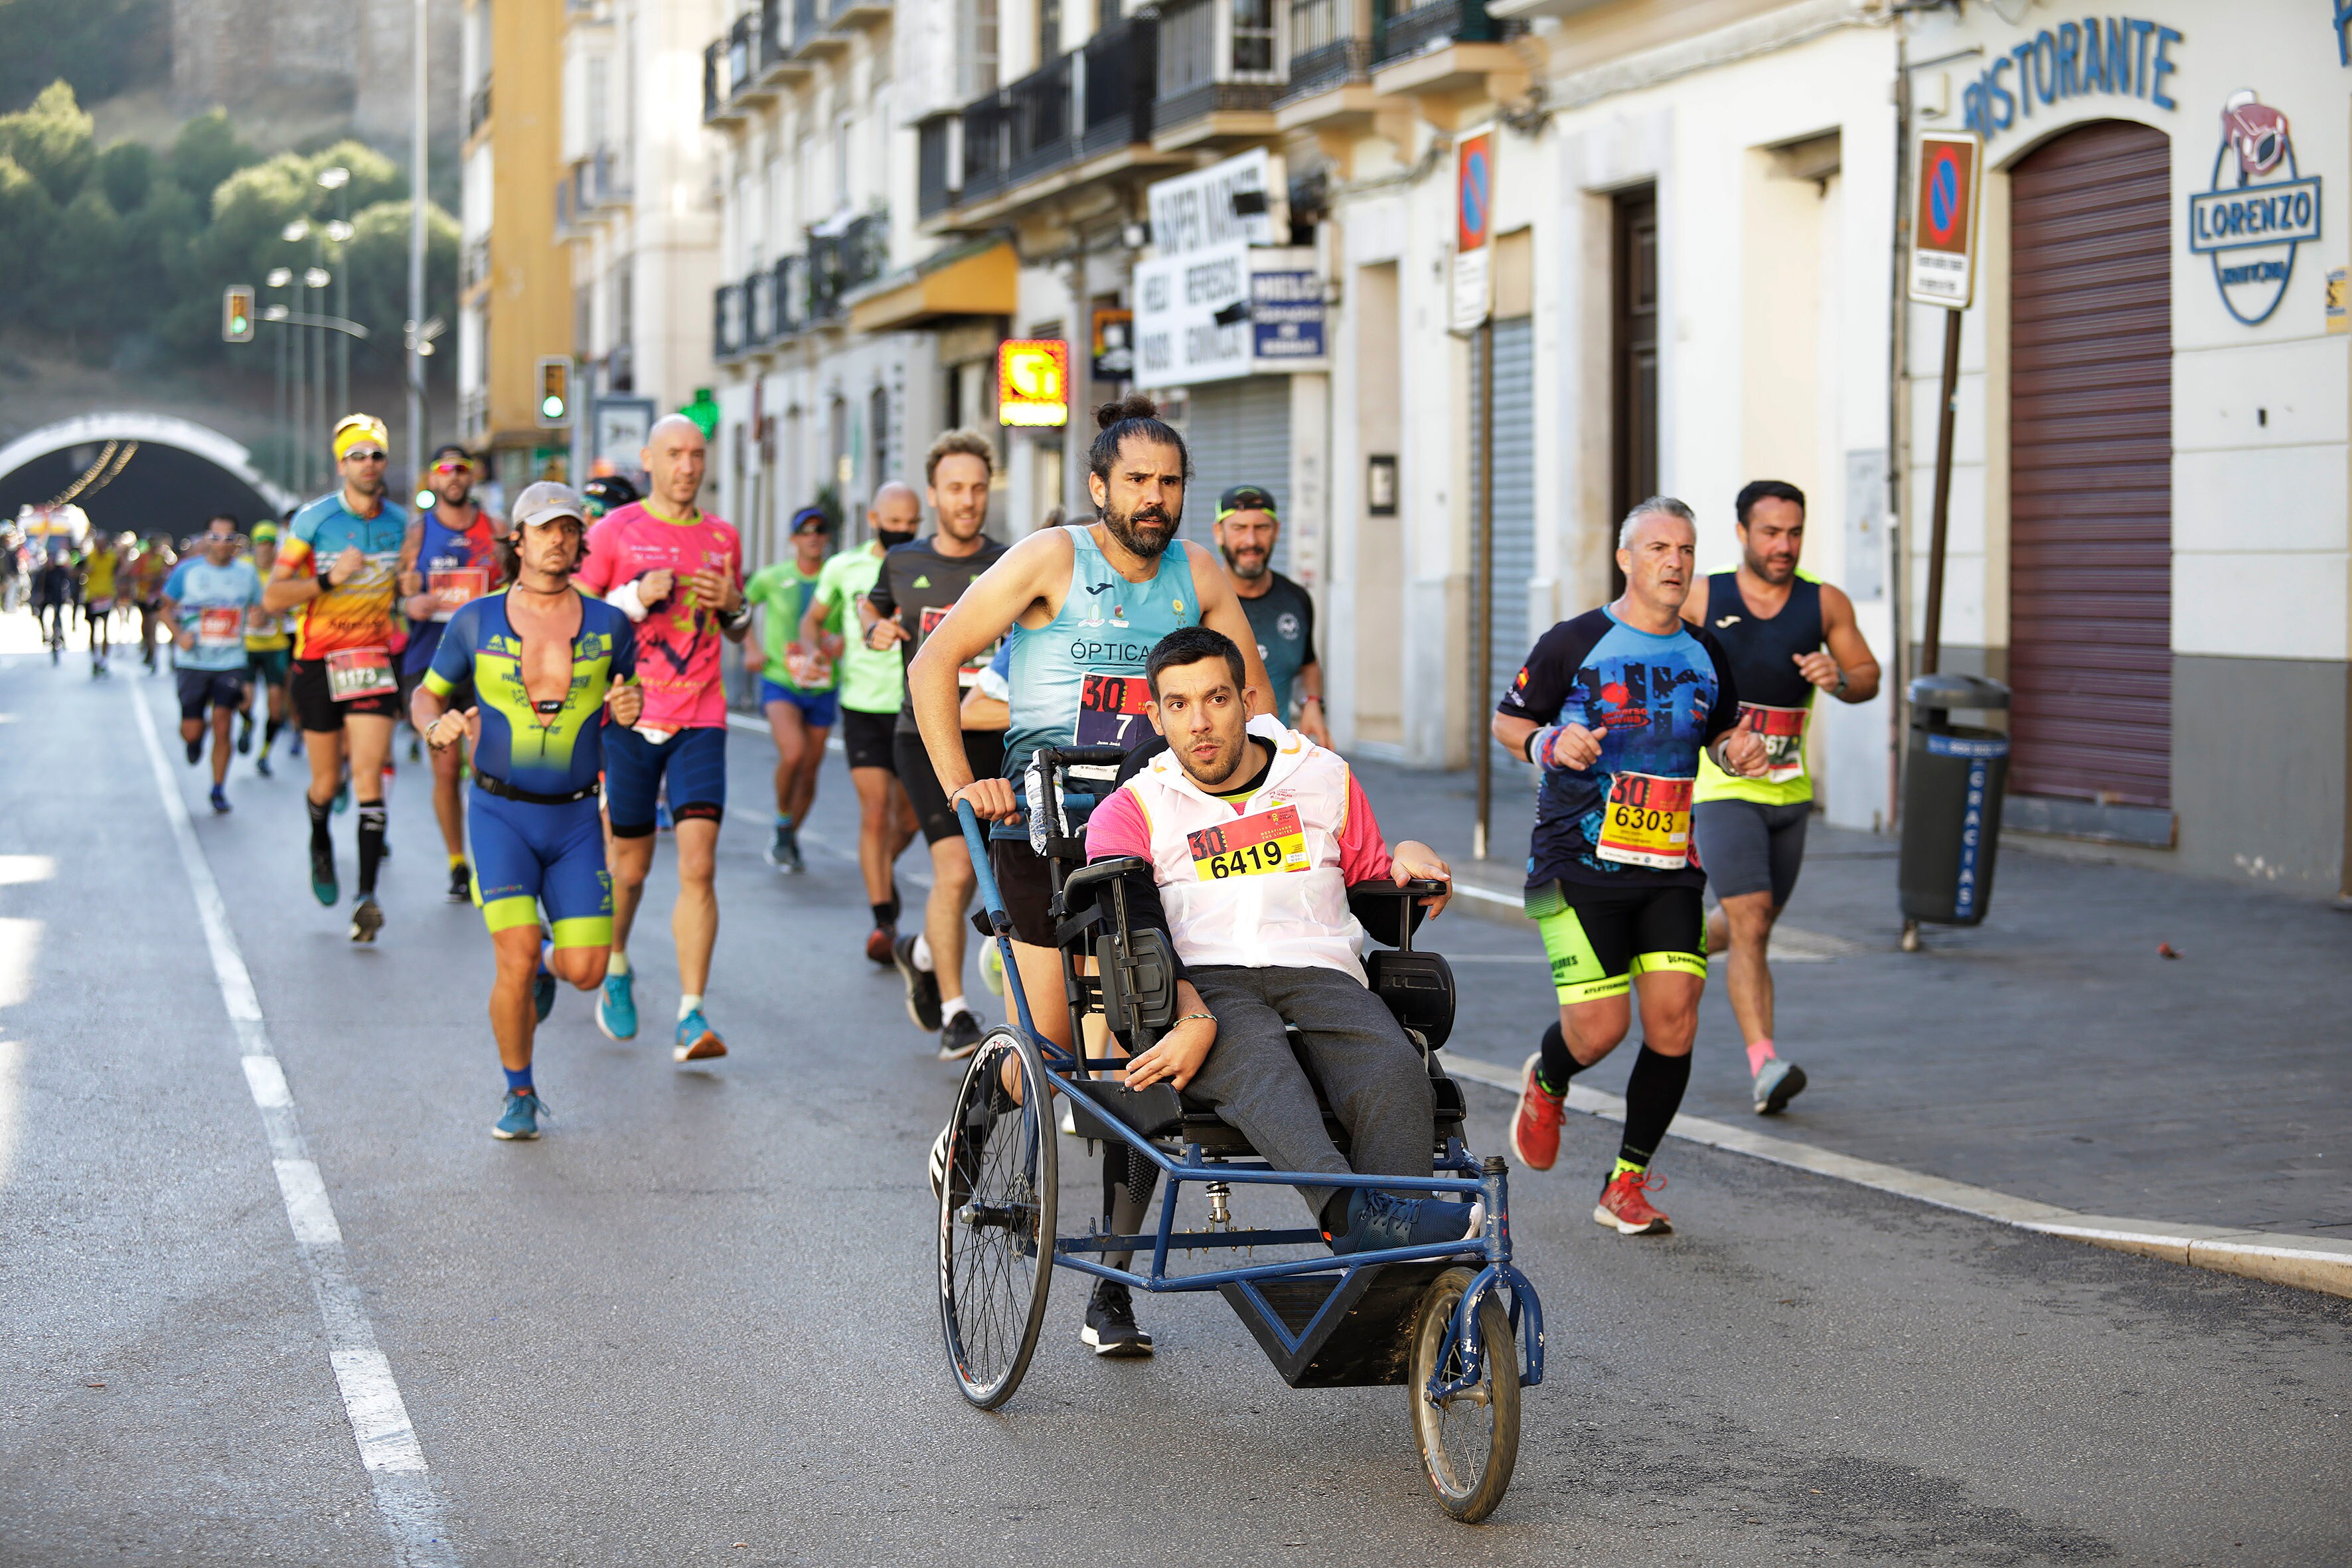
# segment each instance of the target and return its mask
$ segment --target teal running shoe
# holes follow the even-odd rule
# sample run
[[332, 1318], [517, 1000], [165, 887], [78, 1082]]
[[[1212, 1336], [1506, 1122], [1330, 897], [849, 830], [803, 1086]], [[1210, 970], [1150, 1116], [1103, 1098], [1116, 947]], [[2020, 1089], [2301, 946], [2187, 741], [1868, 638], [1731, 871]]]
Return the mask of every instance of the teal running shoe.
[[632, 973], [606, 975], [595, 1013], [595, 1020], [599, 1030], [614, 1042], [625, 1042], [634, 1038], [637, 1031], [637, 1015], [634, 1001]]
[[344, 814], [348, 810], [351, 801], [351, 790], [349, 781], [345, 780], [339, 785], [332, 803], [332, 811], [337, 815]]
[[727, 1048], [722, 1039], [709, 1025], [698, 1008], [677, 1024], [673, 1055], [676, 1061], [682, 1062], [714, 1058], [727, 1055]]
[[1757, 1115], [1778, 1114], [1807, 1086], [1807, 1078], [1801, 1068], [1775, 1057], [1767, 1060], [1753, 1079], [1753, 1109]]
[[491, 1130], [494, 1137], [503, 1141], [532, 1141], [540, 1138], [539, 1119], [546, 1109], [532, 1090], [510, 1091], [506, 1095], [503, 1112]]
[[557, 979], [549, 969], [543, 966], [536, 973], [533, 983], [533, 1000], [536, 1021], [543, 1025], [550, 1016], [557, 994]]
[[332, 849], [314, 843], [310, 849], [310, 880], [314, 896], [321, 905], [331, 908], [340, 900], [340, 889]]

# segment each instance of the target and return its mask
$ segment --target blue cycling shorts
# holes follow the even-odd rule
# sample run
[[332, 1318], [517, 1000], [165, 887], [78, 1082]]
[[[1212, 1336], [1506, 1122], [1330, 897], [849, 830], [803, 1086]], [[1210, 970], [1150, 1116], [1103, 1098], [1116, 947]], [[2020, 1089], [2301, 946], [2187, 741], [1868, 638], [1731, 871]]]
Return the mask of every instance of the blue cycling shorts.
[[469, 791], [468, 830], [472, 858], [474, 899], [492, 933], [537, 923], [543, 905], [557, 948], [610, 946], [613, 936], [613, 901], [597, 802], [594, 796], [556, 805], [513, 801], [478, 788]]
[[800, 710], [807, 726], [828, 730], [836, 722], [838, 708], [838, 693], [833, 690], [813, 693], [800, 691], [762, 678], [761, 684], [761, 704], [763, 710], [771, 704], [780, 701], [788, 702]]
[[682, 730], [656, 744], [631, 730], [610, 725], [604, 739], [605, 770], [604, 802], [615, 837], [644, 837], [655, 833], [656, 801], [666, 776], [669, 807], [674, 820], [706, 819], [716, 822], [722, 818], [726, 795], [726, 731], [719, 727]]

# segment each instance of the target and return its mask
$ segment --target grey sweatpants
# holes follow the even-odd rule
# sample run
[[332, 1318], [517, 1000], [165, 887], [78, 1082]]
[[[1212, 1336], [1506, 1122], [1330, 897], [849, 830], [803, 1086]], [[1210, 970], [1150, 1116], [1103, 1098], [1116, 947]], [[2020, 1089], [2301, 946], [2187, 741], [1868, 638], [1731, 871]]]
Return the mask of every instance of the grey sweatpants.
[[[1221, 1119], [1240, 1131], [1276, 1170], [1429, 1177], [1433, 1173], [1433, 1093], [1423, 1060], [1387, 1007], [1355, 977], [1326, 967], [1192, 967], [1189, 975], [1218, 1025], [1218, 1039], [1185, 1094], [1214, 1106]], [[1300, 1028], [1315, 1073], [1336, 1116], [1349, 1131], [1354, 1164], [1341, 1156], [1327, 1134], [1313, 1087], [1285, 1037], [1285, 1021]], [[1300, 1187], [1301, 1195], [1318, 1222], [1334, 1188]]]

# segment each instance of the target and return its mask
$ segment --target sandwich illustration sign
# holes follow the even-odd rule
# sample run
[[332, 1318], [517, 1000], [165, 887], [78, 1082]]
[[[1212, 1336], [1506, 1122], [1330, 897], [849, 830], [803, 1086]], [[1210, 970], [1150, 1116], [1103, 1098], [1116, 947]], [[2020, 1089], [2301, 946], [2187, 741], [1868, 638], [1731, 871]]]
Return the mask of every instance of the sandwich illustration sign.
[[2211, 255], [2216, 285], [2226, 309], [2242, 324], [2258, 325], [2274, 313], [2290, 283], [2298, 247], [2321, 238], [2321, 179], [2299, 176], [2288, 118], [2249, 89], [2231, 93], [2221, 110], [2221, 134], [2208, 190], [2189, 196], [2187, 224], [2191, 252]]

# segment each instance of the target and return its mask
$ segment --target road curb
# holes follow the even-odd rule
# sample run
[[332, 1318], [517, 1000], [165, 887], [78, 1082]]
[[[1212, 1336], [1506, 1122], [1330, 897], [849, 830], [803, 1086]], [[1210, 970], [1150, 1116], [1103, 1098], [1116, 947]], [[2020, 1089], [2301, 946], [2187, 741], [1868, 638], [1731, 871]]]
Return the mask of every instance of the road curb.
[[[1836, 1179], [2039, 1234], [2352, 1299], [2352, 1241], [2282, 1236], [2248, 1229], [2197, 1226], [2093, 1215], [1849, 1155], [1708, 1119], [1678, 1116], [1668, 1135]], [[1450, 1073], [1516, 1096], [1520, 1087], [1518, 1072], [1482, 1060], [1449, 1054], [1445, 1064]], [[1568, 1108], [1598, 1118], [1622, 1122], [1625, 1106], [1622, 1098], [1572, 1085]]]

